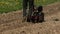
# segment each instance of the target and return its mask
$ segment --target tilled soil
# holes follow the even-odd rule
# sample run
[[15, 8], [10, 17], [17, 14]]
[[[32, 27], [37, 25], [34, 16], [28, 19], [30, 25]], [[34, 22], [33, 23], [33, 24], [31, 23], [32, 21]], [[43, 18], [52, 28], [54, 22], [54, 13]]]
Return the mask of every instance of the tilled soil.
[[43, 11], [45, 15], [44, 19], [45, 17], [45, 22], [41, 23], [34, 23], [36, 24], [29, 22], [30, 23], [26, 22], [22, 22], [22, 11], [20, 10], [13, 12], [15, 11], [11, 12], [2, 14], [0, 14], [0, 34], [60, 34], [60, 2], [56, 2], [58, 3], [54, 3], [43, 7]]

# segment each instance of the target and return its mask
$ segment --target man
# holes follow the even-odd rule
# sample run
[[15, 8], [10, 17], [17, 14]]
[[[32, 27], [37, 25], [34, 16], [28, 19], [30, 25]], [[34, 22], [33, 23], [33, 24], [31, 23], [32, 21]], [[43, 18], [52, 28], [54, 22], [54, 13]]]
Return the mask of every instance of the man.
[[[23, 0], [23, 21], [25, 21], [27, 16], [27, 6], [29, 6], [29, 9], [28, 16], [30, 17], [33, 11], [34, 7], [34, 0]], [[29, 5], [28, 4], [29, 2]]]

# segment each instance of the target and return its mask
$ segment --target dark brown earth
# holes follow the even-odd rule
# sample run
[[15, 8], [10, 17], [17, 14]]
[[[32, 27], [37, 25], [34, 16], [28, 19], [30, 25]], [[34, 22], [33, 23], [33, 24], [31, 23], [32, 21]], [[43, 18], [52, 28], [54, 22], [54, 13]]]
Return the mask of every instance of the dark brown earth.
[[45, 15], [44, 19], [45, 17], [45, 22], [41, 23], [36, 23], [34, 24], [30, 22], [29, 23], [27, 22], [22, 22], [22, 11], [20, 10], [13, 12], [15, 11], [12, 12], [0, 14], [0, 34], [60, 34], [60, 2], [56, 2], [58, 3], [54, 3], [46, 6], [45, 5], [43, 9], [45, 9], [43, 11]]

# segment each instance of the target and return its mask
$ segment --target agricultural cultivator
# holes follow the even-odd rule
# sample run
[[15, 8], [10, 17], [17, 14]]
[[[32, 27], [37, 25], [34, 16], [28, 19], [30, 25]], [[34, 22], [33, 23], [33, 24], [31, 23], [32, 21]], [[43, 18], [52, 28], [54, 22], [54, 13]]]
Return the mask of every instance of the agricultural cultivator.
[[[43, 6], [41, 6], [35, 7], [34, 2], [34, 0], [23, 0], [23, 20], [27, 21], [27, 22], [31, 22], [36, 23], [41, 22], [41, 24], [44, 20], [44, 13], [42, 12], [43, 10]], [[27, 6], [29, 2], [29, 7], [28, 5], [29, 9], [27, 14]], [[24, 18], [25, 17], [27, 18]], [[27, 20], [25, 20], [25, 19], [26, 19]]]

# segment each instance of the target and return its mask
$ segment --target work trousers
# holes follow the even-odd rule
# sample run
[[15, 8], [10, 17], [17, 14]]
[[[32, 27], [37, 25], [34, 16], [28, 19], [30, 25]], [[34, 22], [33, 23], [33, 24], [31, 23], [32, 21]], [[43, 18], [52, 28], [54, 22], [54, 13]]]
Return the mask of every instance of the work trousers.
[[27, 7], [29, 7], [28, 15], [31, 16], [33, 11], [35, 10], [33, 10], [34, 8], [34, 0], [23, 0], [23, 17], [26, 16], [27, 16]]

